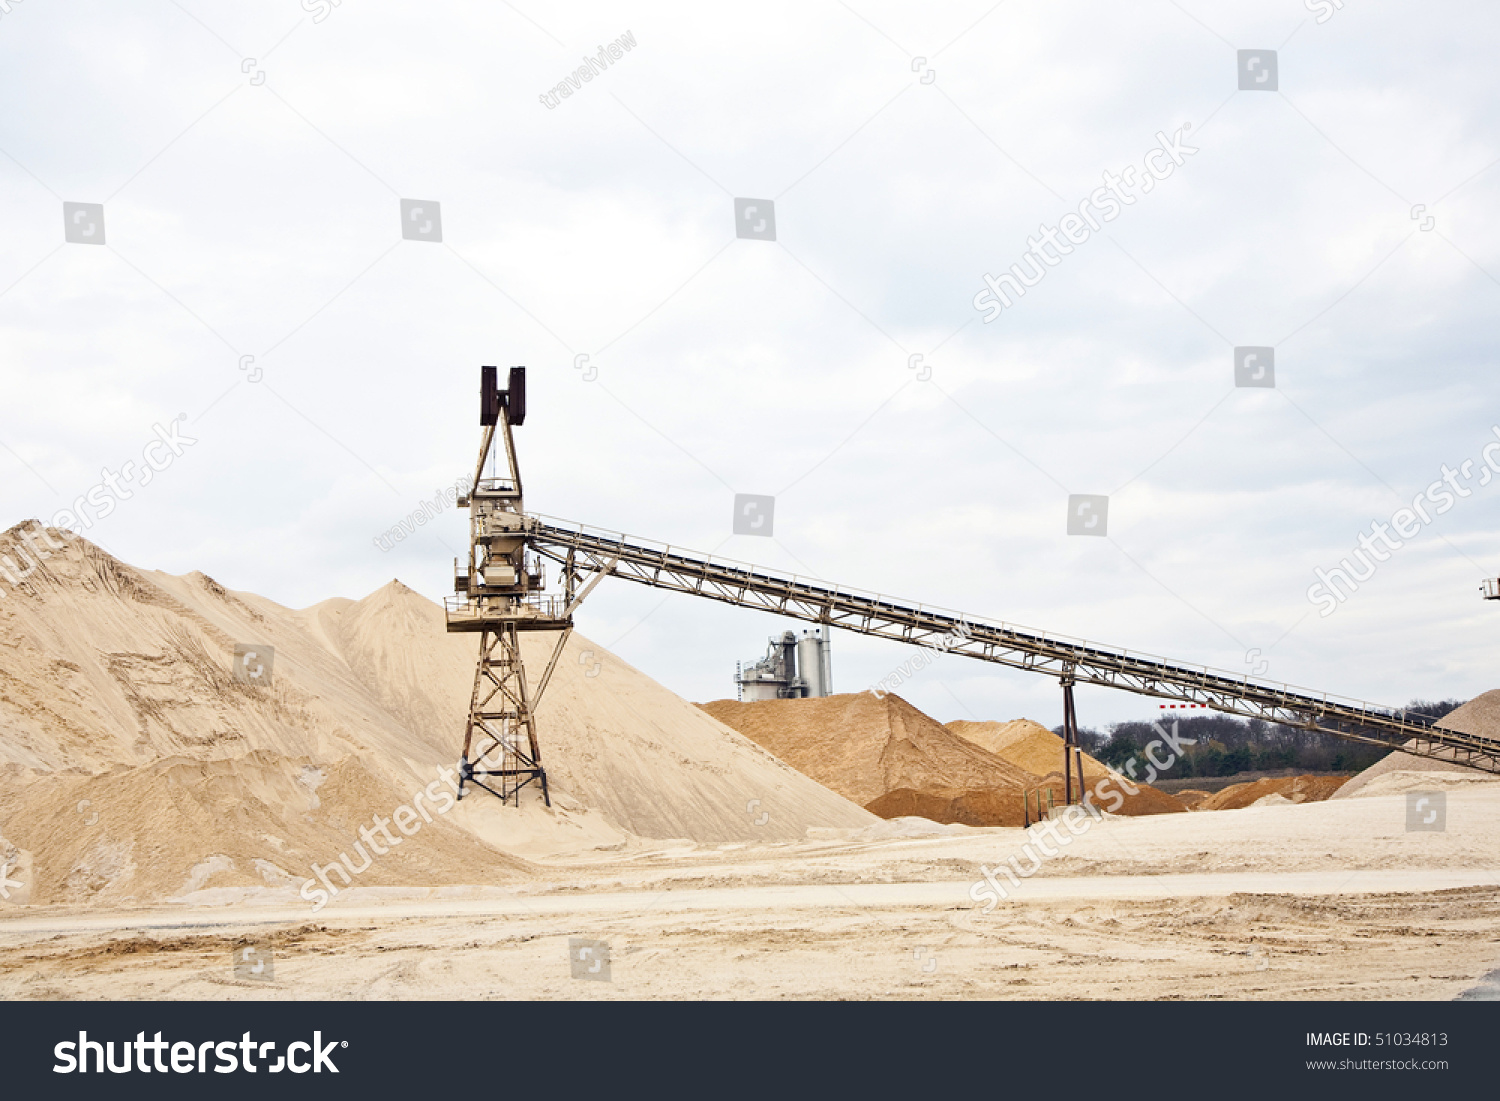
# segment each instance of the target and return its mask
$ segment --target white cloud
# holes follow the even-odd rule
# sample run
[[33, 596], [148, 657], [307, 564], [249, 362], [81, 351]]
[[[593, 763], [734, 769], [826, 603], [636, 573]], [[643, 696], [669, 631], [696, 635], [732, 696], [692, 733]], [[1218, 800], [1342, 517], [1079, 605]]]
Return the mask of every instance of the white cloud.
[[[1318, 26], [1301, 4], [1186, 3], [1140, 8], [972, 3], [937, 12], [875, 4], [686, 11], [676, 6], [341, 3], [319, 24], [295, 2], [28, 3], [1, 18], [0, 354], [6, 390], [0, 425], [8, 520], [51, 513], [137, 452], [152, 424], [186, 412], [199, 445], [90, 534], [143, 567], [205, 572], [293, 605], [366, 592], [392, 576], [440, 598], [464, 527], [451, 513], [385, 555], [370, 541], [468, 468], [477, 439], [477, 366], [527, 364], [533, 412], [518, 434], [531, 509], [996, 618], [1239, 670], [1249, 647], [1266, 651], [1272, 678], [1394, 703], [1492, 688], [1494, 618], [1475, 590], [1495, 568], [1495, 488], [1462, 502], [1326, 621], [1306, 614], [1313, 567], [1335, 563], [1367, 524], [1482, 447], [1492, 423], [1500, 262], [1493, 14], [1476, 0], [1429, 11], [1365, 2]], [[728, 695], [734, 660], [756, 656], [778, 620], [606, 583], [580, 614], [581, 630], [692, 699]], [[1033, 234], [1185, 121], [1200, 152], [988, 326], [970, 304], [982, 274], [1015, 262]], [[912, 697], [938, 715], [1058, 718], [1055, 684], [953, 658], [915, 678]], [[834, 649], [837, 687], [866, 687], [901, 661], [899, 646], [841, 636]], [[552, 110], [536, 96], [627, 29], [638, 47]], [[775, 541], [729, 536], [733, 492], [778, 493]], [[1280, 94], [1235, 93], [1235, 46], [1279, 47]], [[1277, 391], [1232, 391], [1232, 345], [1276, 344]], [[1109, 541], [1064, 535], [1066, 493], [1112, 493]], [[108, 247], [62, 244], [62, 200], [105, 203]], [[734, 196], [776, 199], [776, 243], [734, 239]], [[442, 203], [443, 244], [400, 240], [399, 198]], [[1085, 723], [1154, 714], [1152, 703], [1102, 691], [1081, 697]], [[913, 353], [934, 369], [927, 383], [907, 367]]]

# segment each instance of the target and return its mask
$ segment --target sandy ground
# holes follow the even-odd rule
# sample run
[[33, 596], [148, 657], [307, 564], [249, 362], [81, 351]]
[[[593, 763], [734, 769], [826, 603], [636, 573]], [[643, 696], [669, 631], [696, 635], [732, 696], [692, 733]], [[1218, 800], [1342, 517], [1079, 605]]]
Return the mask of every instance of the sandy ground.
[[[117, 999], [726, 998], [1061, 998], [1452, 999], [1469, 991], [1500, 990], [1484, 978], [1500, 964], [1500, 787], [1448, 791], [1445, 830], [1408, 833], [1404, 795], [1105, 822], [1092, 827], [987, 915], [968, 896], [981, 862], [992, 866], [1020, 848], [1023, 831], [893, 822], [799, 842], [672, 844], [617, 853], [583, 852], [543, 865], [544, 876], [515, 887], [423, 889], [375, 888], [345, 893], [316, 915], [292, 898], [261, 895], [259, 905], [98, 909], [0, 906], [0, 997]], [[581, 936], [608, 944], [609, 982], [572, 977], [568, 941]], [[272, 958], [272, 981], [234, 974], [234, 953], [247, 945]]]
[[[765, 702], [742, 709], [776, 746], [849, 788], [840, 795], [575, 633], [537, 712], [555, 804], [508, 808], [483, 795], [456, 806], [442, 791], [467, 714], [476, 640], [446, 633], [441, 609], [395, 581], [358, 601], [334, 599], [297, 611], [195, 574], [178, 577], [133, 568], [76, 539], [0, 605], [0, 996], [11, 999], [838, 998], [1451, 998], [1500, 986], [1483, 978], [1500, 964], [1500, 783], [1439, 763], [1420, 773], [1400, 754], [1369, 771], [1351, 797], [1207, 812], [1107, 820], [1088, 826], [988, 913], [970, 895], [982, 872], [1041, 843], [1020, 829], [881, 819], [862, 808], [863, 795], [914, 781], [993, 792], [1033, 773], [963, 739], [894, 697]], [[1407, 794], [1441, 788], [1446, 804], [1440, 830], [1407, 831]], [[298, 891], [338, 861], [352, 877], [323, 910]], [[1500, 735], [1500, 691], [1454, 715]], [[252, 683], [235, 653], [253, 644], [275, 672]], [[1058, 757], [1055, 735], [1035, 728], [1036, 768]], [[544, 667], [553, 642], [527, 635], [527, 666]], [[841, 724], [776, 725], [829, 710]], [[405, 837], [372, 840], [388, 821]]]

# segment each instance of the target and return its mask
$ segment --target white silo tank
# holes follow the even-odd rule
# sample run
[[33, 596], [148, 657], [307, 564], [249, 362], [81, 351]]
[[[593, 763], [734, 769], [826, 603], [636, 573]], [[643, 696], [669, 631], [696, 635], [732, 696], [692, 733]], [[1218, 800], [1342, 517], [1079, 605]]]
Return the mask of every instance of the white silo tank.
[[808, 631], [804, 633], [797, 645], [797, 669], [807, 688], [807, 695], [812, 698], [821, 698], [827, 695], [823, 677], [822, 642], [817, 633]]

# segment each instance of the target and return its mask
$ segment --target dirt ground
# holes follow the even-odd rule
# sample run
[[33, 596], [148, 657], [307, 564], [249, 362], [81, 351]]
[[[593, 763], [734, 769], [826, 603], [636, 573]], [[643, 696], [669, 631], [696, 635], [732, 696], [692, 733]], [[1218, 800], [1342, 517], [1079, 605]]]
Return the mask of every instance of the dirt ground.
[[[443, 609], [395, 581], [357, 601], [335, 598], [298, 611], [197, 575], [136, 570], [83, 540], [72, 540], [0, 607], [0, 997], [9, 999], [862, 998], [1452, 998], [1483, 988], [1500, 961], [1500, 782], [1441, 761], [1394, 753], [1322, 802], [1260, 799], [1242, 809], [1190, 813], [1159, 791], [1174, 813], [1091, 821], [1076, 836], [875, 816], [862, 803], [902, 785], [1005, 794], [1044, 783], [1061, 746], [1035, 723], [979, 724], [995, 749], [1025, 757], [1015, 764], [963, 738], [893, 696], [734, 704], [787, 761], [574, 632], [537, 712], [554, 801], [514, 807], [444, 794], [472, 690], [475, 640], [446, 633]], [[1478, 697], [1448, 719], [1500, 739], [1500, 690]], [[274, 677], [248, 684], [235, 654], [248, 642], [274, 653]], [[984, 876], [1013, 860], [1027, 871], [987, 913]], [[542, 668], [555, 641], [527, 633], [527, 666]], [[1412, 829], [1407, 803], [1425, 792], [1426, 828]]]
[[[346, 892], [316, 915], [292, 896], [252, 905], [94, 909], [0, 906], [0, 998], [17, 999], [847, 998], [1138, 999], [1452, 999], [1477, 988], [1500, 961], [1500, 789], [1449, 791], [1443, 832], [1408, 832], [1402, 795], [1106, 822], [1094, 825], [987, 915], [969, 896], [981, 863], [992, 867], [1020, 848], [1023, 830], [924, 825], [907, 819], [799, 842], [680, 844], [616, 853], [587, 852], [546, 864], [543, 879], [512, 888], [372, 888]], [[571, 937], [607, 944], [609, 982], [572, 977]], [[234, 972], [235, 953], [248, 946], [270, 962], [271, 981]]]

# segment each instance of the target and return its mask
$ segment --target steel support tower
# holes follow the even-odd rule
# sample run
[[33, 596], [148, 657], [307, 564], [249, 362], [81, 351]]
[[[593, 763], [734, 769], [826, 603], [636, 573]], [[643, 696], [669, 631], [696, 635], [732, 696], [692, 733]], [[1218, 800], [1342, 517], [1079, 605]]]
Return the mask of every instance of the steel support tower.
[[[483, 367], [481, 381], [481, 445], [469, 493], [458, 502], [470, 509], [470, 538], [467, 564], [455, 563], [455, 596], [446, 601], [447, 631], [480, 633], [479, 653], [459, 769], [459, 799], [470, 783], [491, 792], [505, 802], [519, 805], [521, 790], [534, 782], [548, 806], [550, 801], [533, 712], [573, 623], [563, 597], [545, 595], [541, 562], [527, 554], [534, 522], [525, 516], [521, 483], [512, 430], [525, 420], [525, 368], [511, 368], [506, 390], [499, 390], [496, 367]], [[534, 695], [529, 690], [521, 647], [521, 631], [561, 631], [551, 662]], [[486, 467], [494, 453], [494, 467], [500, 467], [497, 438], [504, 449], [505, 472], [486, 477]]]

